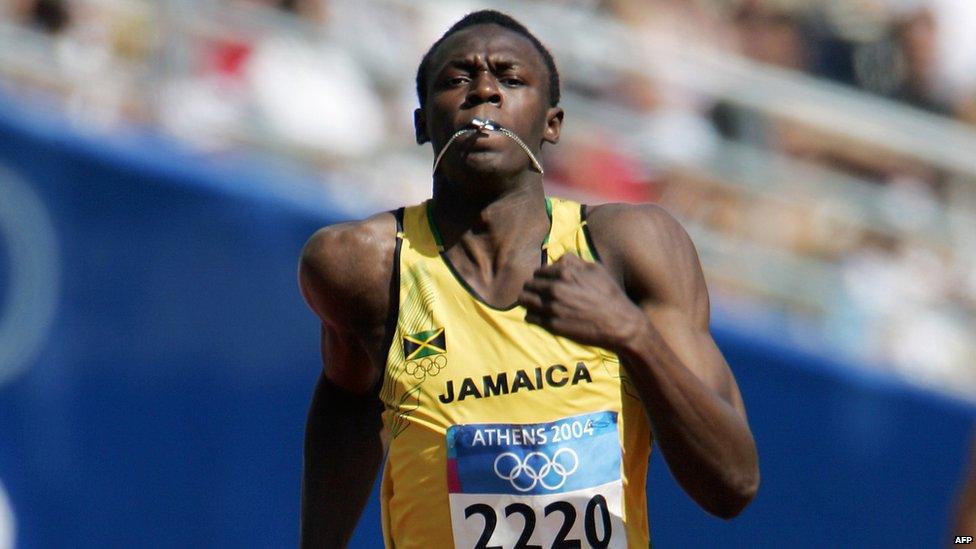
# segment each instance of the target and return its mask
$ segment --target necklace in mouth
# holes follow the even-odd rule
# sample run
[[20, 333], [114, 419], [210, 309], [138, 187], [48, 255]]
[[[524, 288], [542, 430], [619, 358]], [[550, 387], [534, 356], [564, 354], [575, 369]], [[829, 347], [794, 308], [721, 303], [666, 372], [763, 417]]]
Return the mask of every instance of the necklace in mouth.
[[435, 174], [442, 158], [448, 149], [455, 141], [472, 133], [484, 131], [491, 131], [500, 133], [512, 139], [528, 156], [531, 161], [533, 166], [540, 174], [544, 175], [544, 171], [539, 161], [522, 139], [512, 131], [489, 119], [474, 118], [467, 127], [462, 128], [453, 134], [438, 154], [434, 162], [433, 171]]

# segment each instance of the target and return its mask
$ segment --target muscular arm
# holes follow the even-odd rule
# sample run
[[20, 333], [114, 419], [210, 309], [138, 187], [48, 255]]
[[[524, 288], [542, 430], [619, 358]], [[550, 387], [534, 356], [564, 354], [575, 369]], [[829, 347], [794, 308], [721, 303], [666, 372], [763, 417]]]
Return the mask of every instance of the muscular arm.
[[523, 302], [529, 310], [529, 319], [565, 336], [616, 351], [639, 393], [659, 447], [677, 482], [704, 510], [723, 518], [734, 518], [756, 494], [759, 478], [757, 454], [735, 379], [710, 335], [707, 291], [693, 245], [678, 224], [662, 210], [651, 206], [609, 205], [593, 209], [589, 222], [592, 238], [607, 265], [589, 264], [571, 256], [539, 271], [523, 292]]
[[631, 207], [592, 212], [591, 223], [605, 231], [594, 230], [594, 237], [618, 258], [626, 254], [621, 266], [625, 289], [644, 315], [633, 315], [632, 330], [616, 349], [640, 393], [660, 449], [676, 479], [686, 492], [707, 511], [723, 518], [733, 518], [747, 505], [757, 491], [759, 479], [757, 454], [737, 385], [709, 330], [709, 302], [704, 279], [694, 247], [687, 235], [670, 216], [657, 207]]
[[395, 227], [391, 216], [384, 214], [359, 223], [346, 224], [324, 229], [313, 235], [303, 250], [299, 273], [301, 290], [308, 304], [321, 320], [323, 371], [317, 383], [308, 415], [305, 437], [301, 503], [301, 548], [342, 547], [347, 543], [363, 510], [382, 459], [383, 447], [380, 436], [382, 407], [375, 390], [379, 375], [384, 326], [390, 304], [389, 285], [392, 268]]
[[965, 473], [965, 477], [957, 495], [956, 506], [953, 527], [950, 533], [952, 540], [956, 536], [976, 536], [976, 432], [973, 432], [970, 443], [970, 456]]

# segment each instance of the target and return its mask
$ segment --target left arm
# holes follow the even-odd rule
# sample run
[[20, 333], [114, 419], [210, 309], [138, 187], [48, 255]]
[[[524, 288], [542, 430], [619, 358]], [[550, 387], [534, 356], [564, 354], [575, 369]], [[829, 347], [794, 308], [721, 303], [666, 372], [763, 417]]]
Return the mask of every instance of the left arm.
[[972, 437], [970, 444], [970, 456], [964, 478], [957, 495], [953, 528], [950, 533], [951, 537], [960, 536], [976, 536], [976, 436]]
[[735, 380], [709, 332], [709, 303], [702, 272], [692, 243], [680, 226], [664, 211], [652, 206], [606, 206], [594, 209], [589, 222], [593, 236], [609, 267], [618, 273], [617, 281], [604, 265], [588, 263], [568, 254], [554, 264], [538, 269], [519, 299], [528, 310], [527, 320], [542, 325], [554, 333], [616, 352], [639, 394], [662, 454], [679, 484], [705, 510], [726, 520], [739, 514], [754, 496], [760, 483], [756, 447], [746, 419], [744, 405]]

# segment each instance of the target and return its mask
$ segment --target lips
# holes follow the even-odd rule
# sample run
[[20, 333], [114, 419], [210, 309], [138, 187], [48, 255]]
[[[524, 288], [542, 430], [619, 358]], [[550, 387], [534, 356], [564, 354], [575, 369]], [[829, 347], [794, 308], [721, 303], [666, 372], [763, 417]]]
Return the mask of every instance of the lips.
[[533, 166], [540, 174], [544, 174], [543, 168], [529, 147], [512, 131], [489, 119], [475, 117], [453, 133], [437, 155], [434, 162], [434, 172], [436, 172], [441, 160], [452, 143], [459, 142], [462, 149], [462, 154], [467, 154], [483, 152], [491, 152], [495, 150], [491, 143], [494, 138], [508, 138], [515, 142], [528, 156], [532, 162]]
[[481, 133], [486, 133], [490, 131], [498, 130], [501, 126], [498, 122], [491, 118], [486, 116], [475, 116], [457, 127], [455, 131], [470, 130], [477, 130]]
[[495, 142], [500, 136], [493, 132], [482, 129], [477, 132], [469, 136], [462, 144], [462, 148], [467, 151], [475, 152], [480, 151], [484, 151], [499, 148]]
[[462, 141], [462, 150], [468, 152], [480, 152], [498, 149], [498, 143], [495, 142], [499, 139], [504, 139], [504, 136], [482, 130], [473, 134]]

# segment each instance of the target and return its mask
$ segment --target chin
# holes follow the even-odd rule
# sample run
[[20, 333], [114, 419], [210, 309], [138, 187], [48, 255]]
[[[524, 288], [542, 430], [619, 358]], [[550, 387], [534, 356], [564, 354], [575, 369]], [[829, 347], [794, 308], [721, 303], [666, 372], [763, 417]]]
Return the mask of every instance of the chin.
[[461, 179], [473, 179], [477, 180], [498, 179], [509, 179], [519, 174], [525, 167], [521, 165], [515, 165], [505, 162], [496, 155], [469, 155], [460, 160], [459, 175]]

